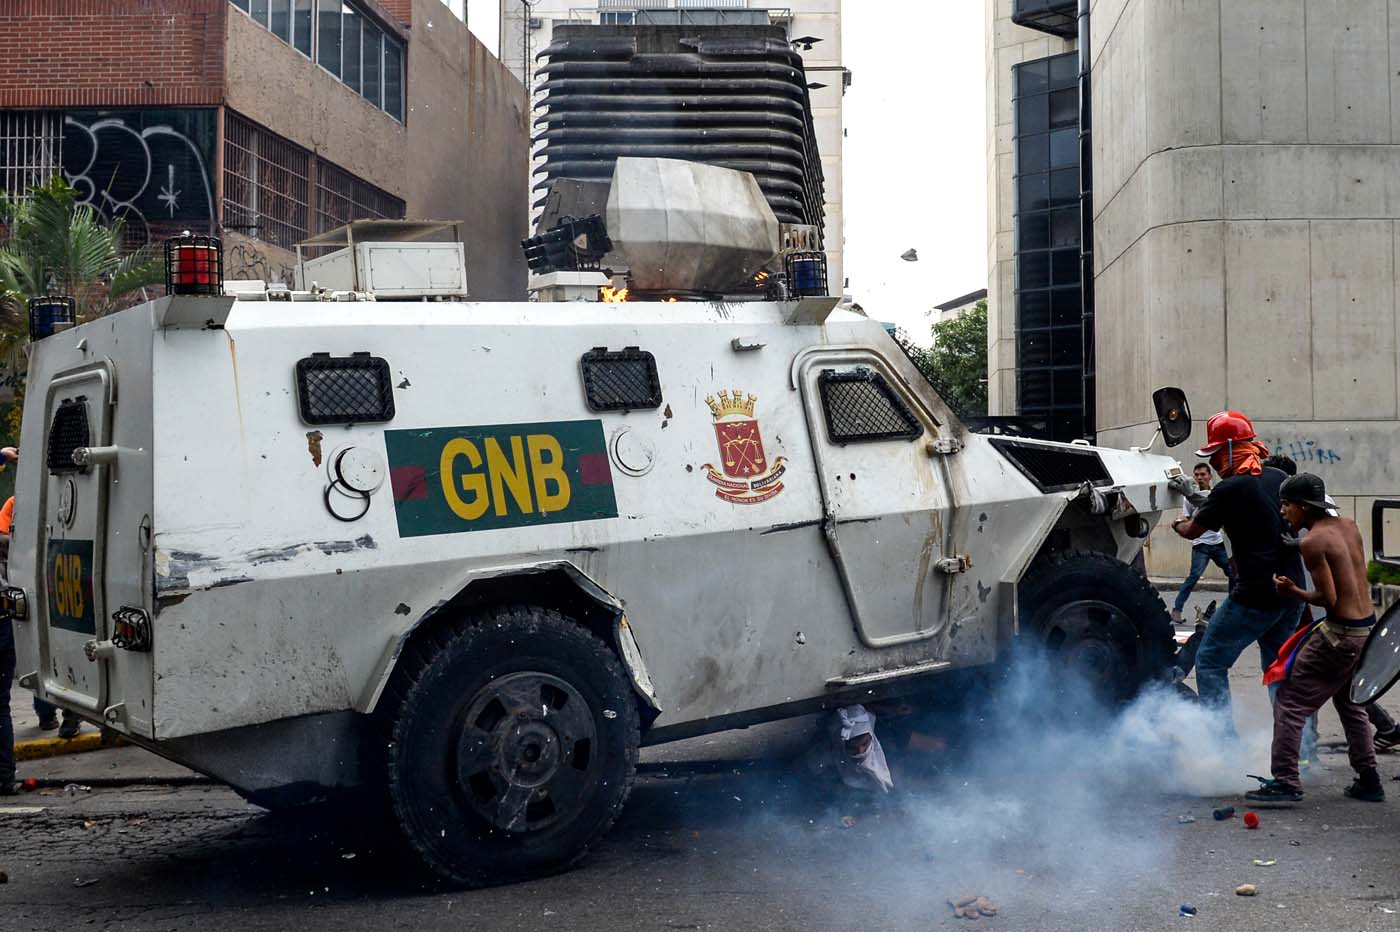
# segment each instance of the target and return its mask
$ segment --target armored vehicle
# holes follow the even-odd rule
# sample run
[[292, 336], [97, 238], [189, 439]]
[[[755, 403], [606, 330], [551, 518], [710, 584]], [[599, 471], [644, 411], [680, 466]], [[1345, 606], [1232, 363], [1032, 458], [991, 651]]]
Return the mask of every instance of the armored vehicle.
[[[168, 245], [170, 296], [36, 340], [30, 356], [7, 609], [15, 620], [22, 686], [141, 745], [212, 776], [269, 809], [372, 798], [435, 875], [465, 886], [519, 878], [571, 864], [612, 824], [629, 793], [640, 747], [926, 689], [950, 671], [997, 666], [1019, 639], [1041, 643], [1111, 697], [1126, 696], [1170, 659], [1173, 634], [1162, 602], [1132, 565], [1159, 513], [1177, 502], [1178, 463], [1165, 455], [970, 433], [879, 323], [789, 283], [744, 301], [721, 289], [706, 296], [699, 275], [758, 282], [780, 274], [784, 234], [748, 175], [660, 160], [621, 161], [606, 217], [610, 249], [649, 267], [650, 292], [616, 304], [605, 273], [575, 269], [542, 274], [532, 302], [480, 304], [442, 292], [461, 250], [420, 240], [428, 226], [361, 221], [340, 232], [344, 260], [324, 265], [342, 284], [221, 282], [218, 241], [189, 236]], [[1163, 424], [1173, 437], [1190, 418], [1178, 405]], [[369, 273], [395, 300], [362, 288]]]

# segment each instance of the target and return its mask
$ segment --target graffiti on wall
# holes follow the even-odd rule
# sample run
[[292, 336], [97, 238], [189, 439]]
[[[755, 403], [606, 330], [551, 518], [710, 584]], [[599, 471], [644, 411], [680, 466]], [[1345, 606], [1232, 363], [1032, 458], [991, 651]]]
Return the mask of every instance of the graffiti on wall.
[[271, 283], [291, 284], [294, 280], [294, 270], [292, 265], [273, 261], [265, 247], [253, 240], [240, 237], [236, 234], [225, 234], [225, 278], [230, 279], [260, 280]]
[[78, 192], [80, 198], [109, 220], [123, 220], [132, 239], [141, 242], [163, 236], [177, 228], [211, 233], [216, 225], [216, 207], [211, 172], [215, 134], [215, 110], [143, 110], [139, 111], [71, 111], [64, 115], [62, 155], [63, 176]]
[[1311, 466], [1329, 466], [1345, 461], [1344, 455], [1328, 443], [1314, 438], [1298, 437], [1290, 438], [1275, 437], [1264, 439], [1264, 443], [1272, 453], [1288, 456], [1296, 462], [1301, 470]]

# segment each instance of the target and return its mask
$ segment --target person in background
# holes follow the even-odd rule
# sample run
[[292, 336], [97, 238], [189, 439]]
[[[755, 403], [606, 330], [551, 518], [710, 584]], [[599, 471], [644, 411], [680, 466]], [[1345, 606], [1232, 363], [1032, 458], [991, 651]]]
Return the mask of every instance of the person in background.
[[[1210, 563], [1215, 563], [1225, 574], [1233, 589], [1234, 575], [1224, 543], [1224, 535], [1219, 531], [1207, 531], [1193, 541], [1190, 571], [1177, 594], [1171, 616], [1174, 624], [1182, 623], [1182, 612], [1192, 591]], [[1205, 463], [1198, 463], [1193, 470], [1193, 476], [1200, 491], [1209, 492], [1211, 485], [1211, 467]], [[1184, 516], [1190, 517], [1197, 507], [1188, 499], [1184, 506]]]
[[[1390, 752], [1400, 747], [1400, 726], [1388, 712], [1377, 703], [1371, 703], [1365, 707], [1369, 719], [1376, 730], [1374, 741], [1377, 751]], [[1262, 461], [1264, 466], [1279, 469], [1291, 477], [1297, 474], [1297, 466], [1294, 460], [1285, 455], [1273, 454]], [[1310, 719], [1303, 741], [1303, 759], [1312, 759], [1317, 740], [1316, 716]], [[1336, 517], [1340, 514], [1334, 501], [1330, 495], [1325, 496], [1329, 516]], [[1303, 623], [1310, 626], [1312, 622], [1310, 608], [1305, 606]]]
[[1259, 643], [1262, 671], [1270, 666], [1298, 624], [1302, 606], [1276, 592], [1272, 578], [1280, 573], [1300, 581], [1304, 578], [1298, 551], [1285, 548], [1282, 539], [1284, 524], [1279, 509], [1278, 489], [1287, 477], [1281, 470], [1264, 467], [1261, 461], [1269, 452], [1257, 439], [1250, 419], [1240, 412], [1228, 411], [1214, 415], [1207, 421], [1207, 442], [1197, 454], [1207, 458], [1222, 480], [1190, 517], [1180, 516], [1171, 526], [1181, 537], [1193, 541], [1209, 531], [1224, 531], [1230, 542], [1237, 570], [1237, 585], [1217, 610], [1203, 637], [1196, 657], [1197, 683], [1201, 701], [1222, 711], [1222, 725], [1228, 733], [1234, 733], [1228, 672], [1248, 645]]
[[[45, 731], [57, 729], [61, 738], [75, 738], [81, 731], [81, 720], [74, 714], [65, 710], [60, 724], [59, 708], [35, 696], [33, 700], [33, 707], [38, 717], [40, 729]], [[10, 544], [13, 527], [15, 498], [11, 495], [0, 508], [0, 569], [0, 575], [8, 581], [8, 565]], [[13, 447], [0, 448], [0, 469], [18, 463], [18, 450]], [[9, 692], [4, 695], [5, 717], [10, 719], [9, 706]], [[7, 630], [10, 640], [10, 650], [13, 654], [13, 631]], [[2, 624], [8, 629], [11, 623], [8, 618]]]
[[1280, 488], [1281, 514], [1295, 533], [1307, 529], [1300, 548], [1315, 589], [1305, 590], [1289, 576], [1276, 575], [1273, 580], [1280, 595], [1326, 609], [1326, 620], [1299, 636], [1285, 679], [1280, 684], [1274, 706], [1274, 732], [1270, 780], [1245, 795], [1251, 801], [1294, 802], [1303, 799], [1299, 768], [1299, 748], [1305, 721], [1330, 698], [1346, 733], [1350, 762], [1358, 777], [1344, 792], [1348, 798], [1381, 803], [1385, 795], [1377, 770], [1371, 725], [1362, 707], [1351, 703], [1348, 693], [1353, 673], [1376, 619], [1371, 600], [1362, 535], [1354, 520], [1334, 516], [1321, 478], [1302, 472], [1288, 479]]

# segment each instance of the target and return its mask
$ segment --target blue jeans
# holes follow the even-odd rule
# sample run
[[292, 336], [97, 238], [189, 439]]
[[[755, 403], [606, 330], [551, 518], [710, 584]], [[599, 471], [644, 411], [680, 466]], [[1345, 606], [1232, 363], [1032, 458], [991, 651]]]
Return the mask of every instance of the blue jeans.
[[1177, 594], [1174, 607], [1175, 611], [1180, 612], [1184, 607], [1190, 594], [1210, 563], [1214, 563], [1221, 568], [1228, 578], [1232, 578], [1227, 551], [1223, 544], [1201, 545], [1197, 544], [1192, 547], [1190, 571]]
[[1302, 604], [1291, 601], [1281, 608], [1263, 609], [1243, 605], [1228, 596], [1218, 609], [1207, 627], [1196, 657], [1197, 687], [1202, 701], [1221, 710], [1228, 727], [1233, 728], [1228, 672], [1249, 644], [1257, 641], [1259, 645], [1262, 671], [1273, 662], [1282, 646], [1295, 631], [1302, 612]]

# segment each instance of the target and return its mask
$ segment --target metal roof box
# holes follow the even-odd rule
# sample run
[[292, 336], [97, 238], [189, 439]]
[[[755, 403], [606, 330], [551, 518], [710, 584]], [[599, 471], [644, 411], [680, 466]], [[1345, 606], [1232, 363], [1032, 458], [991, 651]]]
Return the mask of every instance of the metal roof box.
[[[460, 224], [456, 222], [429, 221], [359, 220], [298, 243], [297, 290], [315, 287], [322, 290], [371, 293], [380, 301], [447, 297], [464, 298], [468, 295], [464, 247], [460, 240]], [[306, 252], [322, 250], [338, 245], [342, 247], [308, 259]], [[452, 240], [442, 238], [450, 230]]]

